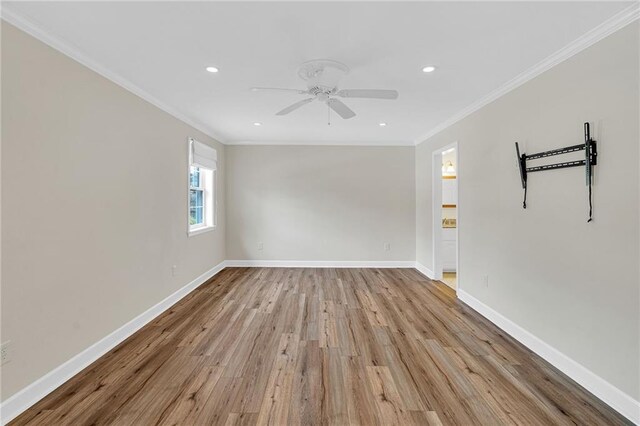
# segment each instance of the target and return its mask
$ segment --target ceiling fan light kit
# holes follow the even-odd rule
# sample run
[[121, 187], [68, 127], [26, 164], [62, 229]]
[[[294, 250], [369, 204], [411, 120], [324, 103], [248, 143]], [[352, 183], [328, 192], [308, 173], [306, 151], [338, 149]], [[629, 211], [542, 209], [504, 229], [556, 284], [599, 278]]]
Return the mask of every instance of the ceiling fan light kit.
[[380, 99], [393, 100], [398, 98], [398, 92], [394, 90], [370, 89], [339, 89], [338, 85], [342, 77], [349, 73], [349, 67], [337, 61], [325, 59], [319, 59], [303, 63], [298, 69], [298, 76], [305, 81], [307, 86], [306, 90], [283, 88], [253, 87], [251, 91], [287, 91], [312, 96], [286, 107], [275, 114], [279, 116], [286, 115], [315, 100], [325, 103], [329, 111], [334, 110], [342, 119], [350, 119], [357, 114], [336, 97], [345, 98]]

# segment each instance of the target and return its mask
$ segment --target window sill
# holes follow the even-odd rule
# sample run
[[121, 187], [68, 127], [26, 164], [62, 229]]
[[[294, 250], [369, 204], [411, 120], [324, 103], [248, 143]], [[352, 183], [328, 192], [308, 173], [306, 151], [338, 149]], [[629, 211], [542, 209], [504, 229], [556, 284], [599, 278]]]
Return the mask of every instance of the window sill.
[[198, 228], [191, 230], [188, 231], [188, 235], [189, 237], [205, 233], [211, 231], [215, 230], [217, 228], [214, 226], [207, 226], [205, 227]]

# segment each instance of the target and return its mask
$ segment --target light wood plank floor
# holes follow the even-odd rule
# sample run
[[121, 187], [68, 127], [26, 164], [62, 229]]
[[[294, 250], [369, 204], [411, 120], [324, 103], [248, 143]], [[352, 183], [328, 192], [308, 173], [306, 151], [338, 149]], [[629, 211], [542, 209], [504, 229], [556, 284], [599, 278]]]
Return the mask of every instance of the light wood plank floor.
[[450, 287], [454, 289], [457, 288], [457, 273], [455, 272], [443, 272], [442, 276], [442, 281]]
[[524, 425], [612, 425], [629, 424], [611, 409], [460, 302], [444, 284], [432, 282], [411, 269], [269, 269], [228, 268], [12, 422], [13, 425], [137, 425], [286, 424], [435, 425], [444, 424], [477, 425], [519, 424]]

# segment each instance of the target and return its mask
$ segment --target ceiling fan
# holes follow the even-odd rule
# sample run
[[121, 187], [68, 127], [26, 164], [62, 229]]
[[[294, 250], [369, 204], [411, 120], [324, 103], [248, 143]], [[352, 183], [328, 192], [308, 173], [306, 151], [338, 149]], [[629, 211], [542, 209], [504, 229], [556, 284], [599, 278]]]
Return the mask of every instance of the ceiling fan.
[[325, 103], [329, 109], [335, 111], [342, 119], [350, 119], [357, 114], [338, 98], [357, 98], [393, 100], [398, 98], [398, 92], [394, 90], [370, 89], [339, 89], [338, 84], [340, 79], [349, 72], [349, 68], [342, 63], [332, 60], [320, 59], [303, 63], [298, 70], [298, 76], [307, 82], [307, 90], [263, 87], [252, 87], [251, 91], [288, 91], [311, 96], [286, 107], [275, 114], [281, 116], [286, 115], [316, 100]]

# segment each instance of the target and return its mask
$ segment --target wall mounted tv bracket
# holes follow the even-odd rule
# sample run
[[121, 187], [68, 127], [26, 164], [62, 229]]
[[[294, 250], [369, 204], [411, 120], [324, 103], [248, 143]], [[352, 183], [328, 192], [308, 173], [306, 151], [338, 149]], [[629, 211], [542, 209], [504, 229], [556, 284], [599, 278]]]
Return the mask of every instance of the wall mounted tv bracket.
[[[592, 190], [593, 168], [597, 163], [597, 142], [590, 137], [590, 126], [588, 122], [584, 123], [585, 143], [566, 147], [528, 155], [524, 153], [521, 155], [517, 141], [515, 144], [522, 184], [524, 191], [523, 209], [526, 205], [528, 174], [534, 172], [573, 167], [585, 167], [586, 185], [588, 186], [589, 218], [587, 222], [592, 222]], [[537, 166], [527, 167], [527, 161], [547, 157], [565, 154], [585, 150], [585, 158], [581, 160], [569, 161], [562, 162]]]

